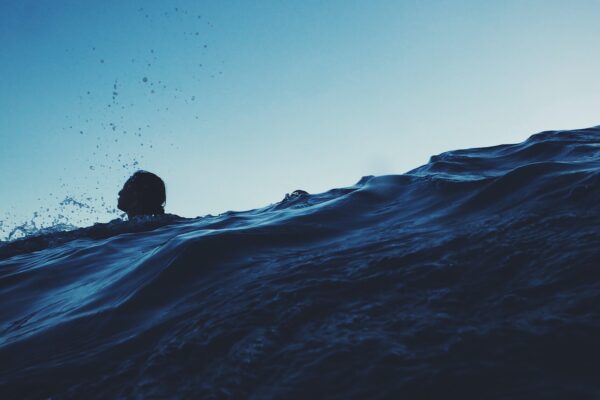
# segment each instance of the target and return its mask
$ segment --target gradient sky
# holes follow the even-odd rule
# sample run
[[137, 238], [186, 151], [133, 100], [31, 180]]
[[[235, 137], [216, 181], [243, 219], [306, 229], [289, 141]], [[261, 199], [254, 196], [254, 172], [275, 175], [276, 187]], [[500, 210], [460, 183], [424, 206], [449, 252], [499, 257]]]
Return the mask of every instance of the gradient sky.
[[47, 226], [52, 220], [83, 225], [114, 219], [116, 195], [126, 178], [139, 167], [157, 173], [168, 183], [167, 211], [187, 217], [260, 207], [281, 200], [286, 193], [300, 188], [314, 193], [351, 185], [365, 175], [400, 174], [427, 162], [430, 155], [448, 150], [521, 141], [541, 130], [582, 128], [600, 124], [600, 23], [600, 1], [366, 1], [244, 1], [0, 0], [0, 240], [15, 226], [30, 219]]

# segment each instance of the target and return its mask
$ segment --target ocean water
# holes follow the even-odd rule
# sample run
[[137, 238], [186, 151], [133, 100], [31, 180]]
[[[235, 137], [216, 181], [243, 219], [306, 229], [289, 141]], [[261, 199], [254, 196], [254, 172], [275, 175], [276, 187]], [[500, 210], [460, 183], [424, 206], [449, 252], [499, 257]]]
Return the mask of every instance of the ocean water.
[[340, 399], [429, 399], [452, 398], [495, 399], [600, 399], [600, 127], [580, 130], [541, 132], [518, 144], [452, 151], [432, 157], [428, 164], [402, 175], [364, 177], [354, 186], [316, 194], [287, 195], [281, 202], [260, 209], [192, 219], [169, 216], [122, 221], [66, 232], [59, 227], [0, 245], [0, 398], [57, 398]]

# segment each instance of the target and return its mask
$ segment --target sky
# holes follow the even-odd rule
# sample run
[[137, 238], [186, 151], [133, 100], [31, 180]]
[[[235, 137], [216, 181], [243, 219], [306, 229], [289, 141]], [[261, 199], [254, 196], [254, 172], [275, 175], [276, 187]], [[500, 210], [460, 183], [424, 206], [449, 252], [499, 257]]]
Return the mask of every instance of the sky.
[[243, 1], [0, 0], [0, 239], [7, 239], [17, 225], [39, 228], [61, 223], [83, 226], [108, 221], [122, 214], [115, 209], [117, 194], [128, 176], [138, 169], [150, 170], [166, 180], [168, 212], [188, 217], [251, 209], [274, 203], [298, 188], [315, 193], [352, 185], [365, 175], [400, 174], [426, 163], [430, 156], [448, 150], [519, 142], [542, 130], [583, 128], [600, 124], [600, 52], [600, 0], [408, 1], [353, 0]]

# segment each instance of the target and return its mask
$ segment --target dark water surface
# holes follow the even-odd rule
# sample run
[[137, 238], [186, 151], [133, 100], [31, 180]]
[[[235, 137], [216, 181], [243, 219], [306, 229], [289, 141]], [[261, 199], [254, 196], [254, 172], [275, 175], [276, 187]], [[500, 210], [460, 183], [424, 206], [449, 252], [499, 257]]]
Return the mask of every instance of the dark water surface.
[[436, 156], [426, 165], [399, 176], [364, 177], [354, 186], [321, 194], [292, 196], [262, 209], [188, 220], [170, 216], [107, 224], [70, 232], [60, 232], [0, 244], [0, 398], [249, 398], [430, 399], [449, 398], [508, 399], [600, 399], [600, 127], [591, 129], [540, 133], [520, 144], [454, 151]]

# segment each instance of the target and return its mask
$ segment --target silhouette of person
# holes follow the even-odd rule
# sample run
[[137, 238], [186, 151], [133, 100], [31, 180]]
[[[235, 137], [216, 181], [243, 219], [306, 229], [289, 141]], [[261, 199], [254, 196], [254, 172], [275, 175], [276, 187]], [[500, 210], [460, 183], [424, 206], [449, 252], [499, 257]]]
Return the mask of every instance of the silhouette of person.
[[164, 215], [164, 206], [166, 202], [166, 192], [165, 185], [162, 179], [156, 175], [150, 172], [139, 170], [132, 175], [125, 183], [122, 189], [119, 193], [118, 204], [118, 209], [127, 213], [129, 219], [135, 216], [146, 215]]

